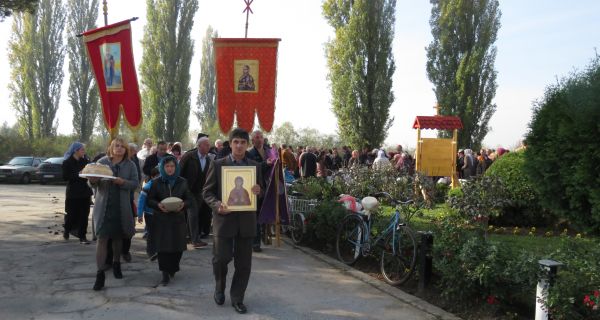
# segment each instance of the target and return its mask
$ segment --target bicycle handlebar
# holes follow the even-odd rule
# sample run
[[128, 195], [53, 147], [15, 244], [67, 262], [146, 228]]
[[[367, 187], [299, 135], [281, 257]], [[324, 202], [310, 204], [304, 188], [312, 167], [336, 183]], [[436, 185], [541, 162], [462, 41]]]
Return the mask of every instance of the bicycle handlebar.
[[386, 192], [379, 192], [374, 194], [373, 193], [373, 197], [379, 198], [384, 197], [388, 198], [394, 205], [404, 205], [409, 204], [415, 202], [411, 199], [410, 199], [406, 201], [401, 201], [396, 199], [390, 194]]

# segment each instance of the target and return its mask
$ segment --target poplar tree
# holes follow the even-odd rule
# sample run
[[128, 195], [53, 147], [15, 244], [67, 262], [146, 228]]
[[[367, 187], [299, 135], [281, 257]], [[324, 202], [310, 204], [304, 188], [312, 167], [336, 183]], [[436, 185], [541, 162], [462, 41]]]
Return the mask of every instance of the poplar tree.
[[58, 124], [55, 119], [59, 105], [63, 75], [63, 67], [65, 52], [65, 46], [63, 40], [63, 32], [66, 17], [61, 0], [41, 0], [34, 14], [28, 13], [16, 13], [13, 20], [12, 33], [9, 43], [9, 62], [11, 69], [11, 82], [9, 86], [13, 108], [16, 110], [20, 132], [29, 139], [36, 139], [55, 135]]
[[73, 119], [72, 121], [74, 133], [78, 135], [80, 141], [87, 142], [93, 133], [95, 121], [98, 116], [99, 96], [92, 69], [87, 56], [85, 45], [82, 38], [76, 37], [79, 33], [96, 28], [96, 21], [98, 17], [98, 0], [68, 0], [68, 35], [69, 71], [70, 75], [68, 92], [69, 100], [73, 110]]
[[218, 37], [218, 32], [213, 30], [212, 26], [208, 26], [205, 35], [202, 46], [202, 51], [200, 81], [200, 87], [197, 102], [197, 110], [195, 114], [204, 132], [210, 131], [215, 126], [217, 118], [216, 99], [216, 71], [214, 61], [214, 51], [212, 39]]
[[[497, 0], [431, 0], [432, 7], [430, 23], [433, 39], [427, 48], [427, 73], [430, 80], [434, 85], [434, 90], [442, 115], [454, 115], [460, 117], [463, 123], [463, 129], [459, 131], [458, 144], [460, 148], [478, 149], [489, 130], [488, 124], [497, 107], [492, 101], [496, 92], [496, 71], [494, 67], [496, 52], [495, 42], [500, 23], [501, 14]], [[449, 133], [441, 132], [440, 136], [447, 137]]]
[[191, 105], [190, 98], [191, 92], [189, 87], [190, 77], [190, 68], [194, 43], [191, 37], [194, 16], [198, 8], [198, 0], [147, 0], [147, 21], [142, 42], [144, 52], [140, 68], [143, 106], [145, 110], [144, 115], [148, 121], [145, 121], [149, 133], [158, 138], [167, 141], [180, 141], [187, 137]]
[[335, 30], [335, 38], [326, 43], [326, 52], [329, 69], [328, 77], [331, 83], [332, 97], [332, 108], [337, 118], [339, 134], [343, 141], [347, 141], [356, 148], [366, 145], [378, 146], [382, 144], [393, 121], [389, 116], [389, 109], [394, 100], [392, 89], [392, 77], [395, 70], [395, 65], [392, 53], [392, 44], [394, 33], [396, 0], [326, 0], [323, 5], [323, 14], [327, 21]]

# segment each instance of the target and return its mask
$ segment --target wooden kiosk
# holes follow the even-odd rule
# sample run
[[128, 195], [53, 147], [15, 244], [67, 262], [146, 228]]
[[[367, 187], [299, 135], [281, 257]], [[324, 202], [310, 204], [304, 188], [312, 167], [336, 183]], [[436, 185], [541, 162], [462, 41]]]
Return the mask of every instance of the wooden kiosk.
[[[417, 130], [417, 146], [415, 158], [416, 162], [416, 171], [424, 174], [427, 176], [451, 176], [452, 188], [458, 187], [458, 177], [456, 173], [457, 141], [457, 130], [463, 128], [462, 123], [460, 118], [455, 116], [443, 116], [437, 115], [435, 116], [417, 116], [412, 127]], [[453, 139], [433, 138], [421, 138], [421, 129], [453, 130]]]

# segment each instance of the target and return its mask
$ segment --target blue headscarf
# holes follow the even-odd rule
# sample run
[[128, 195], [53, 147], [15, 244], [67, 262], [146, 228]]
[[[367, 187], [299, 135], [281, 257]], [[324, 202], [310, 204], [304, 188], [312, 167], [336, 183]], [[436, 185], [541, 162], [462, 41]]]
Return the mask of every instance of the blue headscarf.
[[[174, 186], [176, 181], [179, 176], [180, 172], [180, 167], [175, 157], [171, 156], [172, 155], [167, 155], [160, 160], [159, 166], [159, 170], [160, 176], [163, 181], [167, 182], [172, 186]], [[175, 173], [172, 175], [167, 175], [164, 168], [167, 161], [172, 161], [174, 162], [176, 166]]]
[[64, 153], [64, 160], [66, 160], [70, 158], [74, 153], [84, 147], [85, 146], [81, 143], [77, 141], [75, 142], [74, 142], [70, 145], [68, 150]]

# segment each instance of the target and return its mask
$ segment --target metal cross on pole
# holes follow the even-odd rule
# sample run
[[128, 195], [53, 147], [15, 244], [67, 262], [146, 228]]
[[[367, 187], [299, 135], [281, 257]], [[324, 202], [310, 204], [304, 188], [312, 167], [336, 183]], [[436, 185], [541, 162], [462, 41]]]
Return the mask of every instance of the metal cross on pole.
[[242, 11], [246, 13], [246, 17], [245, 32], [245, 38], [247, 38], [248, 30], [248, 24], [249, 14], [253, 12], [250, 6], [254, 0], [244, 0], [246, 7], [246, 8]]

